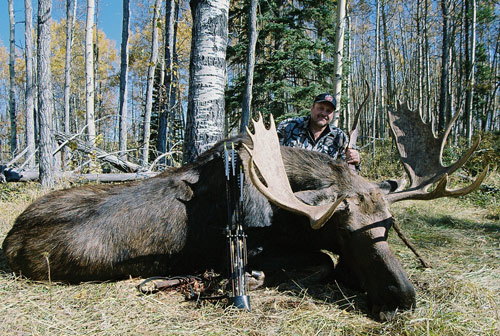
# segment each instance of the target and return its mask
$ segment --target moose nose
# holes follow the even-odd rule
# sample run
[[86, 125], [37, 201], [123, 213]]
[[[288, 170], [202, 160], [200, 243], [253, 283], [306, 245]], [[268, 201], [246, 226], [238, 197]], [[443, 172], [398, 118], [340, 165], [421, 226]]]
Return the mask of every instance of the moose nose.
[[393, 312], [397, 310], [407, 310], [414, 309], [416, 304], [415, 295], [415, 290], [411, 284], [393, 285], [388, 285], [378, 291], [375, 297], [370, 297], [370, 300], [373, 304], [371, 308], [372, 313], [375, 315], [386, 314], [380, 319], [386, 320], [390, 317], [389, 312]]
[[415, 290], [411, 284], [406, 284], [399, 287], [398, 286], [390, 285], [387, 288], [388, 293], [389, 291], [391, 297], [396, 298], [395, 302], [395, 306], [400, 309], [407, 310], [415, 308], [416, 303], [415, 294]]
[[401, 310], [407, 310], [414, 309], [416, 304], [415, 295], [415, 290], [411, 284], [405, 284], [401, 285], [389, 285], [380, 289], [375, 297], [370, 297], [371, 307], [371, 313], [382, 321], [390, 321], [394, 316], [396, 311]]

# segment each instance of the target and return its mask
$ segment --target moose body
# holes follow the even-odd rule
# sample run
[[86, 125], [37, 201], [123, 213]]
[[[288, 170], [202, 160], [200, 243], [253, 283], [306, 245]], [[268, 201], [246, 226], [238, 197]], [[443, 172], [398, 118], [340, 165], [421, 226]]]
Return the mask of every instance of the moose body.
[[[70, 281], [101, 280], [121, 278], [128, 276], [145, 276], [165, 274], [185, 274], [223, 266], [225, 262], [225, 237], [226, 219], [225, 178], [223, 160], [224, 143], [220, 142], [193, 162], [180, 168], [173, 168], [151, 179], [117, 185], [85, 186], [52, 192], [35, 201], [18, 217], [3, 243], [3, 249], [12, 270], [34, 279], [50, 279]], [[288, 250], [306, 257], [324, 248], [338, 254], [348, 282], [357, 284], [366, 291], [374, 312], [412, 308], [415, 304], [415, 291], [404, 270], [388, 246], [387, 237], [393, 219], [389, 212], [390, 196], [375, 184], [352, 172], [345, 163], [333, 160], [325, 154], [294, 148], [279, 147], [270, 157], [259, 160], [254, 152], [271, 141], [264, 139], [261, 144], [251, 135], [231, 139], [244, 165], [244, 192], [243, 221], [248, 233], [249, 247], [263, 247], [264, 251], [256, 259], [269, 255], [276, 251], [286, 255]], [[290, 194], [301, 201], [288, 203], [286, 193], [269, 191], [274, 187], [272, 168], [263, 166], [261, 161], [280, 161], [281, 155]], [[391, 195], [398, 200], [423, 197], [426, 191], [418, 190]], [[258, 175], [253, 167], [254, 159], [259, 170]], [[305, 213], [313, 212], [308, 223]]]
[[[164, 274], [186, 274], [214, 267], [224, 267], [225, 251], [226, 205], [224, 186], [223, 144], [219, 144], [200, 156], [197, 161], [180, 168], [169, 170], [155, 177], [146, 180], [116, 185], [85, 186], [52, 192], [35, 201], [18, 218], [2, 245], [12, 270], [34, 279], [47, 279], [49, 272], [53, 280], [77, 281], [114, 279], [130, 276], [146, 276]], [[264, 256], [280, 247], [305, 255], [324, 249], [339, 253], [362, 278], [350, 280], [362, 284], [363, 288], [376, 287], [369, 282], [377, 272], [387, 273], [387, 265], [378, 269], [373, 259], [382, 260], [398, 270], [396, 283], [404, 283], [404, 304], [398, 301], [386, 308], [409, 307], [414, 303], [414, 291], [398, 261], [389, 250], [385, 238], [377, 242], [372, 241], [386, 236], [386, 228], [381, 226], [357, 235], [355, 231], [359, 229], [350, 218], [353, 209], [346, 209], [335, 214], [321, 230], [313, 230], [303, 216], [288, 212], [272, 204], [246, 179], [244, 190], [244, 222], [249, 231], [249, 246], [264, 246]], [[379, 213], [376, 221], [391, 220], [381, 193], [376, 186], [351, 172], [346, 165], [323, 154], [299, 149], [282, 147], [281, 152], [292, 188], [304, 202], [311, 204], [324, 203], [333, 200], [341, 193], [357, 197], [362, 194], [370, 204], [364, 211], [372, 220], [374, 210]], [[239, 144], [247, 138], [233, 139], [241, 157], [249, 156]], [[371, 296], [380, 296], [385, 286], [382, 282]]]

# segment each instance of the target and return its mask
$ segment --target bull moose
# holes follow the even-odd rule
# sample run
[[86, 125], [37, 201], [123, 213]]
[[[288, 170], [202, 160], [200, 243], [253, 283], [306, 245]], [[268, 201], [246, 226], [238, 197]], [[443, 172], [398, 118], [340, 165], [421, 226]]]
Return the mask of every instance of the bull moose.
[[[320, 249], [330, 250], [340, 256], [339, 269], [345, 271], [344, 279], [351, 283], [357, 283], [366, 293], [374, 313], [415, 307], [415, 291], [399, 261], [389, 248], [387, 236], [393, 220], [388, 208], [394, 202], [411, 199], [429, 200], [440, 197], [465, 195], [478, 187], [486, 175], [487, 169], [468, 187], [458, 190], [447, 190], [446, 185], [448, 176], [466, 162], [479, 144], [479, 139], [457, 163], [445, 168], [441, 163], [441, 154], [453, 121], [439, 138], [434, 137], [430, 126], [423, 123], [419, 115], [404, 105], [398, 105], [394, 111], [389, 111], [390, 128], [411, 183], [405, 191], [400, 184], [388, 190], [357, 175], [344, 163], [317, 152], [279, 146], [272, 117], [268, 131], [261, 120], [254, 122], [255, 131], [232, 138], [244, 166], [244, 224], [247, 230], [249, 246], [257, 247], [255, 261], [277, 253], [313, 256]], [[33, 279], [52, 279], [72, 282], [165, 274], [186, 274], [221, 265], [225, 258], [226, 203], [224, 190], [223, 145], [221, 141], [193, 162], [178, 168], [172, 168], [153, 178], [124, 184], [84, 186], [51, 192], [35, 201], [18, 218], [2, 244], [12, 270]], [[437, 186], [429, 192], [429, 187], [437, 182]]]

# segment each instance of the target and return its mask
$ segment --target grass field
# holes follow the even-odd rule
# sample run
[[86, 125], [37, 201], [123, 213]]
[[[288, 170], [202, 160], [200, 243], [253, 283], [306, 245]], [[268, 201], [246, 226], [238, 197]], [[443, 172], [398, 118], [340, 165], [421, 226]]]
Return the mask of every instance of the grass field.
[[[423, 269], [413, 254], [392, 231], [389, 238], [392, 248], [403, 264], [417, 291], [417, 307], [415, 311], [398, 313], [391, 322], [377, 323], [366, 314], [364, 295], [336, 284], [303, 287], [300, 282], [292, 282], [278, 288], [263, 288], [251, 293], [252, 312], [248, 313], [225, 307], [221, 304], [206, 304], [199, 306], [175, 292], [162, 292], [150, 295], [140, 295], [136, 288], [141, 279], [131, 279], [117, 282], [70, 285], [51, 283], [38, 283], [17, 277], [10, 273], [1, 250], [0, 255], [0, 335], [274, 335], [500, 335], [500, 225], [498, 217], [498, 196], [485, 199], [478, 193], [463, 199], [440, 199], [429, 202], [407, 201], [393, 205], [392, 212], [405, 233], [433, 267], [429, 269]], [[0, 187], [0, 242], [2, 241], [19, 213], [34, 199], [42, 194], [36, 185], [8, 184]]]

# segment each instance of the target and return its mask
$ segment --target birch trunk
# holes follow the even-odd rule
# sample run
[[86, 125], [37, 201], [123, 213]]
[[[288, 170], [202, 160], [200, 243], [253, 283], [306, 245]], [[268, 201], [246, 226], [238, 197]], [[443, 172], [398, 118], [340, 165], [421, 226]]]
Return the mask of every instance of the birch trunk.
[[43, 187], [48, 188], [54, 186], [54, 163], [53, 152], [54, 148], [53, 137], [53, 122], [52, 118], [53, 114], [53, 101], [51, 84], [50, 61], [50, 55], [51, 33], [50, 29], [51, 23], [51, 16], [52, 0], [38, 0], [38, 35], [37, 44], [38, 48], [37, 57], [38, 89], [38, 106], [39, 128], [40, 139], [39, 150], [39, 167], [40, 181]]
[[224, 137], [224, 92], [226, 81], [226, 51], [228, 35], [228, 20], [229, 0], [191, 0], [190, 2], [193, 24], [190, 65], [189, 99], [188, 103], [187, 122], [184, 145], [184, 162], [191, 162], [199, 155]]
[[119, 144], [120, 158], [126, 160], [128, 122], [127, 102], [128, 68], [128, 50], [129, 28], [130, 9], [129, 0], [123, 0], [123, 13], [122, 30], [121, 53], [120, 78], [119, 110]]
[[251, 115], [252, 92], [253, 84], [253, 77], [255, 65], [255, 51], [258, 33], [257, 30], [257, 6], [258, 0], [250, 0], [250, 3], [248, 15], [248, 32], [249, 40], [247, 48], [247, 62], [245, 80], [245, 88], [242, 105], [242, 114], [240, 124], [240, 132], [245, 132]]
[[[467, 143], [470, 147], [472, 141], [473, 129], [473, 99], [475, 80], [475, 58], [476, 36], [476, 0], [472, 0], [471, 3], [472, 6], [471, 11], [471, 22], [469, 31], [465, 33], [470, 36], [470, 48], [467, 54], [468, 61], [467, 62], [467, 75], [466, 98], [465, 112], [466, 120], [466, 131]], [[466, 15], [469, 15], [468, 10]]]
[[429, 5], [428, 0], [424, 0], [424, 29], [423, 33], [424, 37], [424, 50], [425, 58], [424, 56], [425, 64], [424, 70], [425, 72], [425, 116], [424, 120], [427, 122], [432, 119], [431, 112], [431, 83], [430, 76], [431, 78], [430, 67], [430, 54], [428, 26], [428, 13]]
[[376, 47], [375, 54], [375, 82], [374, 99], [372, 119], [372, 158], [374, 159], [375, 155], [376, 145], [376, 128], [377, 112], [378, 104], [379, 96], [378, 98], [379, 92], [379, 72], [380, 66], [379, 68], [380, 58], [380, 2], [381, 1], [377, 0], [376, 6], [376, 26], [375, 43]]
[[344, 128], [345, 130], [346, 128], [350, 131], [352, 127], [350, 120], [351, 114], [351, 106], [353, 105], [352, 92], [351, 93], [352, 87], [353, 68], [352, 57], [352, 52], [351, 47], [352, 49], [351, 22], [351, 16], [347, 14], [346, 19], [346, 28], [347, 34], [351, 37], [347, 40], [346, 53], [346, 58], [348, 62], [349, 66], [349, 70], [347, 78], [346, 97], [348, 98], [345, 111], [345, 118], [343, 118]]
[[34, 95], [33, 72], [33, 37], [32, 33], [33, 29], [32, 24], [32, 9], [30, 0], [25, 0], [25, 40], [26, 50], [25, 54], [26, 68], [26, 89], [25, 93], [26, 115], [26, 128], [25, 132], [27, 153], [26, 151], [27, 165], [29, 167], [33, 167], [35, 163], [35, 141], [34, 108]]
[[164, 65], [163, 82], [165, 96], [161, 103], [161, 112], [159, 115], [159, 125], [157, 149], [159, 153], [163, 153], [167, 152], [169, 117], [172, 97], [174, 99], [176, 98], [172, 96], [173, 82], [174, 62], [175, 36], [175, 21], [176, 5], [175, 0], [167, 0], [166, 5], [165, 22], [166, 20], [165, 29]]
[[[384, 47], [386, 75], [387, 89], [387, 96], [388, 100], [387, 104], [390, 106], [394, 104], [395, 100], [395, 92], [392, 80], [392, 71], [390, 59], [390, 54], [389, 50], [391, 49], [389, 38], [389, 33], [387, 27], [386, 8], [385, 4], [382, 4], [382, 14], [381, 12], [382, 17], [383, 31]], [[383, 127], [383, 125], [380, 126]]]
[[345, 24], [346, 4], [346, 0], [337, 0], [337, 27], [335, 45], [334, 70], [335, 77], [333, 82], [334, 86], [333, 89], [335, 98], [337, 102], [337, 106], [334, 114], [333, 125], [338, 127], [339, 114], [341, 103], [342, 77], [343, 56], [344, 36]]
[[85, 65], [86, 87], [86, 118], [88, 140], [90, 145], [94, 145], [96, 135], [95, 126], [94, 105], [95, 101], [94, 92], [94, 71], [93, 32], [94, 26], [95, 4], [94, 0], [87, 0], [86, 36], [85, 39]]
[[439, 105], [438, 126], [438, 131], [440, 132], [444, 130], [445, 124], [445, 118], [447, 111], [448, 107], [448, 95], [449, 69], [448, 65], [449, 61], [449, 39], [448, 35], [449, 25], [449, 5], [448, 0], [441, 0], [441, 7], [443, 20], [442, 25], [442, 53], [441, 72], [440, 95]]
[[13, 0], [8, 0], [9, 19], [10, 35], [10, 42], [9, 65], [9, 101], [10, 131], [10, 150], [11, 154], [15, 154], [17, 150], [17, 129], [16, 114], [15, 107], [16, 109], [15, 98], [15, 21], [13, 5]]
[[[73, 36], [72, 36], [74, 28], [76, 13], [77, 4], [77, 0], [74, 0], [73, 9], [71, 9], [71, 0], [66, 0], [66, 41], [65, 64], [65, 71], [64, 94], [64, 133], [69, 136], [70, 132], [70, 105], [71, 71], [71, 57]], [[69, 154], [69, 150], [66, 146], [63, 150], [63, 158], [62, 163], [64, 168], [66, 166], [66, 162], [68, 159]]]
[[[171, 117], [173, 127], [169, 127], [170, 132], [167, 135], [167, 144], [166, 151], [171, 152], [173, 147], [175, 146], [177, 142], [184, 139], [183, 132], [185, 128], [184, 115], [182, 107], [182, 104], [176, 104], [182, 100], [180, 89], [178, 89], [179, 85], [179, 78], [178, 74], [179, 68], [179, 56], [177, 52], [177, 40], [178, 24], [181, 19], [180, 5], [176, 5], [175, 8], [173, 33], [172, 56], [173, 54], [172, 65], [171, 82], [168, 100], [168, 112]], [[171, 166], [173, 162], [171, 156], [167, 156], [167, 164]]]
[[158, 55], [158, 34], [157, 23], [161, 4], [161, 0], [156, 0], [154, 6], [154, 11], [152, 25], [152, 39], [151, 54], [150, 61], [148, 69], [147, 86], [146, 93], [146, 102], [144, 122], [143, 136], [143, 140], [142, 163], [145, 167], [148, 163], [149, 152], [150, 130], [151, 118], [152, 104], [153, 84], [154, 76]]

